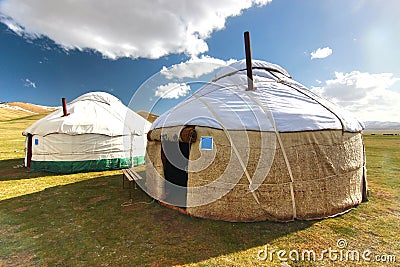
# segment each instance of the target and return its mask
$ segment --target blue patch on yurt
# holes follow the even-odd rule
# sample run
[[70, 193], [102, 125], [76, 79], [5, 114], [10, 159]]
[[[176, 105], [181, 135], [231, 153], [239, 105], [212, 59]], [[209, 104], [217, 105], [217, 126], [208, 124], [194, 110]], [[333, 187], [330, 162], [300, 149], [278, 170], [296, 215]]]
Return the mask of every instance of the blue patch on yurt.
[[202, 135], [200, 145], [201, 150], [212, 150], [213, 148], [213, 137], [205, 136], [203, 137]]
[[34, 139], [34, 144], [37, 145], [39, 144], [39, 140], [38, 139]]

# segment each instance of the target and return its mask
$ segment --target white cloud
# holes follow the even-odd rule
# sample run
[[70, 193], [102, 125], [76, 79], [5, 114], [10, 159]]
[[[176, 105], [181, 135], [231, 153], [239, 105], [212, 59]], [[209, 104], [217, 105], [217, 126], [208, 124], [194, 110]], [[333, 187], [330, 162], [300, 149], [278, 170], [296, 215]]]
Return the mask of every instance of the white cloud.
[[354, 113], [356, 116], [365, 121], [400, 121], [400, 86], [398, 82], [400, 78], [394, 77], [393, 73], [387, 73], [371, 74], [367, 72], [353, 71], [349, 73], [335, 72], [335, 78], [330, 80], [325, 81], [323, 85], [316, 87], [312, 87], [311, 90]]
[[323, 47], [325, 48], [319, 48], [315, 51], [311, 52], [311, 59], [322, 59], [327, 57], [331, 55], [333, 51], [332, 49], [328, 47]]
[[157, 58], [172, 53], [185, 53], [189, 55], [198, 55], [207, 51], [208, 47], [205, 41], [215, 31], [223, 29], [227, 18], [240, 15], [243, 10], [256, 6], [264, 6], [273, 0], [207, 0], [197, 1], [175, 0], [162, 1], [124, 0], [89, 0], [83, 1], [55, 0], [21, 0], [17, 1], [9, 0], [2, 0], [0, 4], [0, 21], [7, 25], [11, 30], [20, 35], [30, 39], [47, 36], [65, 49], [94, 49], [106, 57], [113, 59], [121, 57], [141, 58]]
[[26, 78], [24, 81], [24, 85], [25, 87], [29, 87], [36, 88], [36, 83], [31, 81], [30, 79]]
[[208, 56], [204, 56], [198, 57], [193, 57], [187, 61], [176, 64], [168, 68], [164, 66], [160, 72], [168, 79], [179, 78], [179, 79], [188, 78], [198, 78], [203, 75], [210, 73], [219, 67], [226, 66], [237, 61], [233, 59], [226, 61]]
[[187, 95], [190, 90], [190, 86], [184, 83], [169, 83], [167, 84], [158, 86], [154, 95], [162, 98], [173, 99], [177, 99], [180, 97]]

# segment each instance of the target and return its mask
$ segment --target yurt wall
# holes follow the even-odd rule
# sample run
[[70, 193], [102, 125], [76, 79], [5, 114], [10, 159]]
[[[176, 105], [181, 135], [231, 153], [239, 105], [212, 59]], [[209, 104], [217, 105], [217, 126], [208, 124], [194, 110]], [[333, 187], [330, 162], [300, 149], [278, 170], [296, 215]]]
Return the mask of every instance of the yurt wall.
[[[133, 148], [128, 145], [131, 141], [129, 136], [110, 136], [94, 134], [70, 135], [66, 134], [50, 134], [45, 136], [33, 135], [32, 140], [32, 156], [30, 166], [30, 170], [35, 171], [45, 171], [63, 173], [72, 173], [86, 171], [99, 171], [99, 170], [128, 168], [132, 165], [131, 158]], [[141, 159], [136, 158], [136, 161], [143, 161]]]
[[[288, 163], [286, 162], [275, 133], [250, 131], [229, 131], [228, 135], [222, 130], [196, 126], [195, 130], [198, 137], [191, 145], [188, 172], [187, 212], [193, 216], [231, 221], [260, 221], [264, 220], [285, 221], [296, 219], [314, 219], [328, 217], [351, 209], [362, 201], [363, 166], [363, 147], [361, 134], [331, 130], [285, 133], [280, 133]], [[162, 130], [152, 131], [153, 137], [147, 148], [147, 173], [148, 189], [158, 196], [162, 202], [165, 197], [164, 166], [160, 156], [161, 144], [154, 135]], [[253, 177], [256, 170], [265, 173], [264, 180], [253, 193], [249, 188], [250, 182], [242, 167], [243, 159], [249, 176]], [[200, 150], [200, 141], [202, 136], [213, 136], [213, 150]], [[274, 157], [272, 162], [260, 161], [261, 155], [266, 152]], [[199, 205], [225, 192], [229, 192], [220, 198], [205, 205]], [[172, 127], [168, 131], [179, 131], [179, 127]], [[248, 136], [248, 142], [240, 141], [244, 136]], [[234, 179], [238, 174], [242, 174], [238, 182]], [[202, 186], [200, 191], [190, 189]], [[236, 152], [232, 148], [231, 141], [235, 144]]]

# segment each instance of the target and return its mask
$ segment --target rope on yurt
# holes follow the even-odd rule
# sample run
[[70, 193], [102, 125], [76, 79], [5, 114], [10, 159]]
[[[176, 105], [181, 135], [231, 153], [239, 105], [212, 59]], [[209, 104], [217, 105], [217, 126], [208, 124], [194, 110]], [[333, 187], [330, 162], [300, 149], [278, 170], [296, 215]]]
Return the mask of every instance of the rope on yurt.
[[[206, 106], [210, 111], [216, 119], [221, 126], [222, 128], [229, 140], [236, 156], [237, 157], [242, 168], [250, 184], [252, 182], [251, 178], [243, 161], [228, 131], [223, 124], [219, 116], [218, 115], [210, 105], [205, 101], [195, 94], [193, 96], [196, 98]], [[257, 204], [262, 205], [259, 201], [257, 196], [253, 190], [252, 192], [251, 192]]]
[[263, 104], [257, 99], [253, 97], [250, 93], [246, 91], [246, 93], [249, 97], [251, 99], [259, 106], [268, 118], [272, 125], [274, 129], [280, 147], [286, 164], [291, 181], [289, 184], [292, 203], [293, 215], [293, 219], [297, 218], [297, 213], [293, 186], [294, 180], [293, 175], [288, 158], [286, 153], [278, 130], [273, 117], [271, 113], [267, 111]]
[[155, 200], [154, 199], [148, 202], [141, 201], [135, 202], [134, 203], [132, 197], [130, 200], [122, 203], [121, 206], [121, 207], [125, 207], [137, 204], [144, 204], [149, 205], [153, 203], [154, 203]]
[[[265, 70], [271, 73], [272, 74], [272, 72], [276, 72], [280, 73], [285, 76], [289, 78], [291, 78], [292, 77], [288, 74], [290, 73], [285, 73], [275, 68], [269, 67], [257, 67], [253, 66], [252, 69], [260, 69]], [[215, 78], [211, 81], [214, 82], [215, 82], [219, 80], [235, 74], [242, 71], [244, 71], [247, 69], [236, 69], [238, 70], [233, 70], [233, 71], [218, 77]], [[274, 75], [273, 76], [277, 77], [278, 76]]]
[[297, 88], [290, 83], [288, 82], [271, 72], [270, 72], [273, 76], [277, 78], [277, 82], [287, 86], [293, 89], [309, 98], [313, 100], [322, 106], [330, 112], [338, 119], [341, 124], [342, 128], [342, 133], [343, 135], [346, 129], [345, 124], [342, 118], [339, 117], [335, 112], [325, 105], [319, 101], [314, 97], [310, 94], [305, 92], [305, 91], [298, 88]]

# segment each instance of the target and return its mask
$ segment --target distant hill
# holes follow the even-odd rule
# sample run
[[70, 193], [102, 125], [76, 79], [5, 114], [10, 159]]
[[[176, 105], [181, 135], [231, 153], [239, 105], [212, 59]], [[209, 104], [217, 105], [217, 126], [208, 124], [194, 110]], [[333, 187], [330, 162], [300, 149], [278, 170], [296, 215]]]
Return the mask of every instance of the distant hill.
[[53, 111], [59, 108], [60, 107], [53, 107], [38, 105], [29, 103], [19, 102], [8, 102], [7, 104], [12, 107], [18, 107], [27, 111], [29, 111], [35, 113], [46, 113], [50, 111]]
[[57, 109], [59, 107], [50, 107], [20, 102], [1, 102], [0, 105], [0, 121], [14, 119], [36, 114], [44, 114], [49, 113]]
[[147, 111], [140, 110], [136, 112], [138, 114], [147, 120], [152, 123], [159, 117], [158, 115], [147, 112]]
[[[47, 114], [61, 107], [54, 107], [38, 105], [29, 103], [19, 102], [0, 102], [0, 121], [15, 119], [32, 115], [39, 114]], [[152, 123], [156, 119], [158, 118], [158, 115], [150, 113], [149, 112], [140, 110], [140, 111], [135, 112], [147, 120]]]
[[365, 130], [387, 130], [396, 131], [400, 131], [400, 122], [390, 122], [372, 121], [366, 121], [365, 124]]

